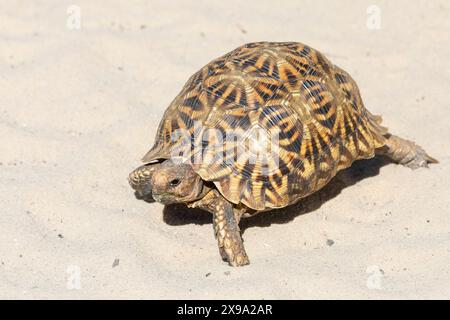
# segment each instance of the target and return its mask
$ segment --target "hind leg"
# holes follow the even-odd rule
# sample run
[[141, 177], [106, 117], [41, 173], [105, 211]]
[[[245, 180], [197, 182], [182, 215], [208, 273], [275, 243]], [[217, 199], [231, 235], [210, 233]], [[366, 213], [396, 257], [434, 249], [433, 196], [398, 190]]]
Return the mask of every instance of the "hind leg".
[[404, 165], [412, 169], [416, 169], [420, 167], [428, 167], [428, 163], [437, 163], [438, 161], [427, 154], [421, 147], [417, 145], [413, 142], [388, 133], [385, 137], [387, 138], [386, 145], [378, 150], [378, 154], [382, 154], [387, 156], [397, 163]]

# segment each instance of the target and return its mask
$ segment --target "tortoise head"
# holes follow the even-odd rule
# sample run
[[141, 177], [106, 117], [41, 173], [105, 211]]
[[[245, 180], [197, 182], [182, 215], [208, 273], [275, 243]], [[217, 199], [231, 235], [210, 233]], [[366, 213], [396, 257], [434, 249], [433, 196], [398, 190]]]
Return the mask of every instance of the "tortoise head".
[[129, 176], [129, 182], [131, 186], [136, 192], [139, 198], [147, 200], [154, 200], [164, 204], [185, 203], [195, 201], [203, 197], [205, 190], [204, 184], [202, 179], [193, 169], [191, 165], [182, 163], [178, 164], [169, 159], [159, 163], [150, 163], [137, 168]]

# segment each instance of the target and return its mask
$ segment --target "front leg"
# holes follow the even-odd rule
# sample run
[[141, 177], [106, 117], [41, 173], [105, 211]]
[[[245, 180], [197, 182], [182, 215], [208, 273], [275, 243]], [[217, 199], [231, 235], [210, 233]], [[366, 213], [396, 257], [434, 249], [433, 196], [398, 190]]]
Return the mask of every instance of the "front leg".
[[226, 259], [231, 266], [243, 266], [249, 264], [249, 259], [246, 253], [240, 233], [240, 230], [234, 214], [232, 205], [224, 199], [217, 199], [213, 214], [214, 214], [213, 221], [214, 231], [222, 257]]
[[245, 251], [238, 224], [239, 215], [235, 215], [233, 211], [233, 206], [218, 192], [215, 190], [205, 196], [205, 198], [196, 203], [193, 207], [199, 207], [213, 213], [213, 224], [215, 236], [218, 242], [219, 250], [223, 259], [227, 261], [232, 266], [243, 266], [249, 264], [249, 259]]

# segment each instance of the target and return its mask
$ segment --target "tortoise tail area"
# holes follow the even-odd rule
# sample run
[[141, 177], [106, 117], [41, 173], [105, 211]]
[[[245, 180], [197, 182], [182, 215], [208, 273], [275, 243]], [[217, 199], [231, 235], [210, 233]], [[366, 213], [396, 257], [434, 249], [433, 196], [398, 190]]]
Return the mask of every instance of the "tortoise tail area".
[[345, 98], [340, 106], [340, 115], [339, 119], [340, 127], [337, 133], [341, 142], [341, 148], [338, 171], [349, 167], [354, 160], [363, 159], [368, 159], [374, 157], [377, 149], [383, 147], [386, 143], [386, 136], [388, 129], [381, 125], [382, 117], [378, 115], [374, 115], [368, 110], [364, 106], [358, 86], [352, 77], [345, 71], [337, 66], [334, 66], [333, 71], [338, 84], [338, 90], [336, 90], [336, 96], [343, 96]]
[[385, 145], [386, 141], [386, 136], [388, 133], [388, 128], [384, 126], [381, 125], [382, 121], [382, 117], [379, 115], [375, 115], [371, 114], [366, 108], [366, 112], [368, 117], [368, 123], [367, 125], [373, 139], [373, 147], [375, 148], [379, 148]]
[[382, 120], [381, 116], [373, 115], [366, 109], [362, 106], [361, 114], [358, 125], [357, 124], [356, 129], [352, 132], [343, 140], [341, 157], [338, 169], [339, 170], [349, 167], [354, 160], [363, 159], [368, 159], [372, 158], [377, 154], [377, 150], [385, 146], [387, 140], [386, 136], [388, 133], [388, 129], [381, 125]]
[[378, 115], [371, 115], [370, 113], [369, 118], [371, 119], [370, 124], [377, 140], [379, 139], [378, 134], [383, 135], [384, 142], [376, 151], [377, 154], [384, 155], [388, 157], [395, 162], [414, 169], [421, 167], [428, 167], [428, 163], [439, 163], [436, 159], [427, 154], [424, 149], [413, 142], [390, 133], [387, 128], [381, 125], [382, 117]]
[[[411, 141], [392, 134], [388, 130], [387, 128], [381, 125], [382, 117], [378, 115], [372, 115], [366, 108], [365, 112], [368, 120], [366, 126], [362, 125], [359, 130], [360, 134], [360, 140], [367, 140], [368, 135], [372, 137], [370, 144], [375, 150], [375, 154], [386, 156], [395, 162], [413, 169], [421, 167], [428, 167], [428, 163], [439, 163], [436, 159], [427, 154], [423, 148]], [[359, 158], [369, 158], [373, 156], [369, 147], [368, 153], [360, 152]]]

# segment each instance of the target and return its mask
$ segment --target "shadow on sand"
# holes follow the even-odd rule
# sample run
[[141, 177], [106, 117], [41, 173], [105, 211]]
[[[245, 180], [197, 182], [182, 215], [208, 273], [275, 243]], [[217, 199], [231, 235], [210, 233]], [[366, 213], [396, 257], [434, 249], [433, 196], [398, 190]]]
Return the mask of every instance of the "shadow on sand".
[[[309, 213], [318, 209], [326, 202], [340, 194], [342, 190], [366, 178], [378, 175], [381, 167], [391, 163], [387, 158], [380, 156], [370, 159], [357, 161], [349, 168], [339, 172], [324, 188], [293, 205], [283, 208], [264, 212], [251, 217], [242, 219], [240, 225], [242, 234], [247, 228], [256, 227], [266, 227], [272, 224], [283, 224], [293, 220], [298, 216]], [[212, 223], [212, 217], [210, 213], [197, 209], [191, 209], [181, 204], [164, 206], [163, 215], [163, 219], [165, 223], [173, 226], [191, 224], [203, 225]]]

